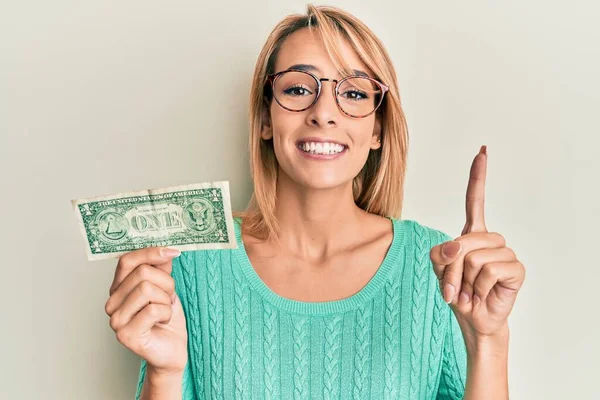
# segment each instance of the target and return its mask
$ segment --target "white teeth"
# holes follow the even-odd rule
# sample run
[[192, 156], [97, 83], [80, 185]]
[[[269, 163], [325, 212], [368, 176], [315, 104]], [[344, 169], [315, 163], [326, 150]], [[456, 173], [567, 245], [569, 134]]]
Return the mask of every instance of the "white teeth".
[[339, 144], [326, 142], [305, 142], [300, 146], [305, 152], [309, 152], [313, 154], [336, 154], [344, 151], [345, 146]]

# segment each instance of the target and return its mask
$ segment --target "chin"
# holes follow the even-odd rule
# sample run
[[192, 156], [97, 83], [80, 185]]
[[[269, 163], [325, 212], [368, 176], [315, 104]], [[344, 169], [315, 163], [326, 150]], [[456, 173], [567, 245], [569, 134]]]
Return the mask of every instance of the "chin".
[[320, 190], [337, 188], [348, 184], [351, 185], [352, 181], [348, 179], [346, 179], [339, 177], [330, 177], [324, 176], [318, 177], [313, 176], [309, 177], [303, 177], [296, 182], [307, 188]]
[[308, 189], [313, 189], [318, 190], [339, 188], [348, 185], [352, 187], [353, 176], [351, 176], [346, 173], [340, 174], [342, 168], [307, 168], [303, 166], [296, 168], [290, 165], [282, 166], [280, 163], [280, 178], [292, 183]]

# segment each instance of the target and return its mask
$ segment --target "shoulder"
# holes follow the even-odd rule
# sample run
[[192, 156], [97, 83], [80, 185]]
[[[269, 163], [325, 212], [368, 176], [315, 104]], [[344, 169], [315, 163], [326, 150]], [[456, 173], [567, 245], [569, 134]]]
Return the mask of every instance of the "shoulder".
[[179, 257], [173, 259], [172, 266], [172, 276], [175, 282], [176, 289], [185, 310], [189, 307], [197, 307], [199, 298], [207, 287], [210, 288], [215, 286], [218, 281], [222, 278], [223, 271], [230, 266], [234, 257], [234, 249], [205, 249], [201, 250], [194, 250], [182, 251]]
[[413, 241], [418, 240], [432, 243], [432, 246], [447, 241], [453, 240], [454, 238], [441, 228], [435, 228], [421, 223], [415, 220], [407, 219], [393, 219], [396, 225], [404, 232], [405, 236], [410, 237]]
[[[193, 274], [209, 266], [217, 266], [223, 263], [229, 262], [236, 249], [230, 249], [207, 249], [182, 251], [181, 255], [173, 260], [173, 274], [175, 279], [184, 280], [193, 278]], [[242, 245], [241, 238], [240, 218], [234, 218], [234, 229], [233, 234], [237, 243], [238, 248]]]

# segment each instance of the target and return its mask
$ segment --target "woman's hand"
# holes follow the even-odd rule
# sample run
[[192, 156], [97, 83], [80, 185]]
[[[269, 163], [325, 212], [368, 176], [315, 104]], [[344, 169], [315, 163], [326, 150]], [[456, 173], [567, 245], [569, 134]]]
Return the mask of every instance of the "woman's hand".
[[110, 326], [115, 331], [118, 341], [136, 354], [146, 360], [149, 368], [158, 375], [178, 374], [183, 371], [187, 361], [187, 334], [185, 318], [181, 304], [175, 290], [174, 280], [171, 276], [172, 266], [172, 259], [181, 253], [177, 250], [155, 247], [151, 247], [127, 253], [120, 257], [116, 269], [114, 279], [109, 291], [110, 296], [105, 306], [105, 311], [110, 317]]
[[487, 231], [484, 220], [484, 201], [487, 158], [486, 147], [482, 146], [480, 153], [476, 156], [471, 167], [466, 197], [466, 223], [459, 238], [433, 247], [429, 253], [446, 302], [450, 304], [467, 339], [477, 339], [490, 336], [504, 335], [508, 333], [507, 319], [513, 307], [517, 294], [523, 283], [525, 275], [525, 268], [511, 249], [507, 247], [504, 237], [498, 233]]

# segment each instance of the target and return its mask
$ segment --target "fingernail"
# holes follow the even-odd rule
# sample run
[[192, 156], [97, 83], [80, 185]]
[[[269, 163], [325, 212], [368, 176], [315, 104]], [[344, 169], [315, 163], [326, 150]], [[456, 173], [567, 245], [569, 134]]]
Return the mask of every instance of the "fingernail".
[[445, 243], [442, 247], [442, 251], [443, 255], [447, 258], [451, 258], [458, 254], [459, 253], [461, 249], [461, 245], [460, 241], [450, 241]]
[[444, 290], [444, 298], [445, 302], [449, 304], [452, 302], [455, 292], [455, 288], [452, 284], [448, 283], [446, 283]]
[[167, 248], [169, 247], [165, 248], [162, 248], [160, 251], [162, 257], [176, 257], [180, 255], [181, 253], [181, 251], [177, 249]]
[[172, 304], [175, 304], [176, 298], [176, 293], [174, 292], [172, 296]]
[[464, 304], [468, 303], [470, 298], [470, 297], [467, 292], [461, 291], [461, 293], [459, 297], [459, 303]]
[[482, 145], [480, 149], [480, 154], [484, 154], [487, 155], [487, 147], [486, 145]]

